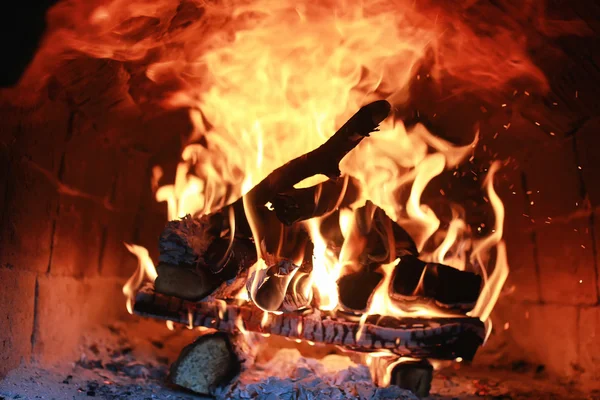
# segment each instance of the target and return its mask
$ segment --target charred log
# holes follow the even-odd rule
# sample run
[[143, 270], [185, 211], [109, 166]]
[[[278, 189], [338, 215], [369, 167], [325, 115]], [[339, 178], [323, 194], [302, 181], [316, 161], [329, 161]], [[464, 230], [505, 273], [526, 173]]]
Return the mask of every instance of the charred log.
[[246, 269], [255, 263], [257, 258], [255, 246], [249, 239], [236, 237], [219, 237], [225, 223], [220, 215], [213, 214], [199, 219], [188, 216], [180, 220], [172, 221], [168, 223], [159, 240], [160, 255], [157, 270], [156, 290], [162, 293], [173, 295], [190, 300], [199, 300], [210, 294], [224, 282], [235, 278], [241, 271]]
[[392, 384], [411, 391], [420, 398], [428, 397], [433, 377], [433, 366], [426, 360], [422, 360], [418, 361], [413, 361], [401, 362], [392, 369], [390, 384]]
[[[312, 298], [312, 290], [307, 269], [301, 268], [288, 260], [284, 259], [267, 269], [265, 276], [258, 286], [254, 300], [257, 305], [264, 310], [273, 311], [294, 311], [305, 308], [309, 305]], [[248, 282], [248, 291], [251, 292], [254, 279], [260, 279], [253, 276]]]
[[275, 195], [291, 190], [295, 184], [315, 175], [322, 174], [332, 179], [340, 176], [339, 164], [343, 158], [365, 138], [378, 129], [379, 124], [388, 116], [392, 106], [386, 100], [379, 100], [364, 106], [356, 113], [332, 136], [322, 145], [316, 149], [297, 158], [276, 169], [251, 190], [246, 196], [254, 205], [261, 206], [272, 200]]
[[176, 296], [184, 299], [196, 301], [202, 299], [211, 293], [221, 285], [222, 281], [214, 276], [201, 269], [187, 268], [178, 265], [174, 265], [163, 263], [159, 263], [156, 269], [158, 275], [155, 281], [155, 285], [156, 291], [167, 295]]
[[366, 254], [368, 259], [364, 263], [377, 262], [383, 264], [391, 263], [398, 257], [409, 255], [418, 256], [418, 251], [415, 243], [410, 235], [401, 227], [387, 215], [383, 209], [376, 207], [371, 211], [368, 207], [375, 207], [368, 201], [364, 214], [372, 213], [371, 221], [367, 222], [364, 218], [358, 221], [362, 221], [362, 229], [367, 231], [367, 239]]
[[222, 332], [210, 332], [201, 336], [194, 342], [183, 349], [178, 358], [171, 366], [169, 379], [173, 384], [203, 395], [211, 395], [219, 387], [229, 384], [241, 372], [241, 363], [237, 355], [230, 335]]
[[357, 199], [359, 194], [358, 184], [350, 177], [332, 179], [311, 187], [300, 189], [295, 189], [275, 195], [271, 200], [272, 206], [279, 220], [284, 224], [289, 225], [312, 218], [323, 216], [334, 211], [340, 206], [351, 203]]
[[412, 256], [403, 256], [395, 269], [390, 290], [390, 297], [401, 302], [412, 301], [423, 299], [434, 299], [437, 305], [444, 307], [457, 308], [464, 312], [471, 310], [474, 306], [479, 296], [482, 284], [482, 277], [472, 272], [462, 271], [446, 265], [434, 263], [427, 263]]
[[404, 318], [400, 319], [375, 315], [368, 318], [362, 328], [359, 321], [332, 318], [317, 312], [305, 313], [269, 314], [267, 322], [263, 324], [264, 311], [253, 305], [242, 305], [228, 304], [225, 308], [211, 302], [190, 302], [156, 293], [151, 286], [146, 286], [137, 293], [134, 309], [135, 314], [187, 324], [191, 321], [192, 326], [202, 326], [226, 332], [246, 331], [279, 335], [294, 339], [308, 340], [319, 343], [339, 345], [353, 351], [368, 352], [382, 349], [401, 356], [420, 358], [453, 359], [460, 357], [471, 361], [485, 336], [484, 324], [478, 319], [469, 317], [432, 319], [422, 318]]
[[379, 269], [379, 264], [372, 264], [356, 272], [345, 275], [338, 280], [339, 301], [348, 309], [356, 311], [364, 311], [367, 307], [369, 298], [384, 277], [383, 273]]
[[[244, 198], [240, 198], [230, 206], [210, 215], [199, 218], [186, 217], [180, 221], [170, 221], [160, 238], [160, 262], [174, 266], [206, 271], [193, 278], [197, 281], [212, 274], [218, 283], [231, 279], [256, 262], [256, 252], [250, 241], [251, 233], [244, 211]], [[295, 184], [309, 177], [319, 174], [323, 174], [331, 178], [340, 177], [339, 164], [343, 157], [373, 131], [389, 114], [391, 107], [386, 100], [374, 102], [363, 107], [340, 128], [334, 135], [318, 148], [287, 163], [274, 171], [244, 196], [262, 215], [267, 211], [263, 206], [277, 194], [291, 190]], [[186, 272], [180, 277], [164, 280], [157, 289], [170, 294], [176, 293], [176, 287], [164, 286], [165, 282], [180, 282], [190, 273]], [[232, 240], [231, 246], [221, 235], [228, 229], [231, 235], [235, 228], [228, 224], [230, 209], [236, 221], [235, 236]], [[261, 215], [259, 220], [264, 220]], [[175, 273], [169, 268], [170, 273]]]

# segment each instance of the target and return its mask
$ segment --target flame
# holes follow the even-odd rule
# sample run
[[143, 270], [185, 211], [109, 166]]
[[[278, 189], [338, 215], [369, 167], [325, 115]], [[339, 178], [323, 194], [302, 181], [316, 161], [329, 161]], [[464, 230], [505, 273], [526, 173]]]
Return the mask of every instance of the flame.
[[[330, 311], [335, 309], [338, 305], [339, 299], [337, 281], [341, 273], [342, 265], [331, 250], [327, 246], [325, 239], [320, 232], [320, 225], [321, 219], [314, 218], [307, 221], [306, 225], [313, 242], [313, 269], [310, 276], [310, 282], [313, 288], [317, 291], [319, 300], [318, 307], [322, 310]], [[340, 214], [340, 218], [344, 218], [341, 216], [348, 214]]]
[[123, 287], [123, 292], [127, 298], [126, 307], [129, 313], [133, 315], [133, 304], [137, 290], [146, 278], [153, 282], [157, 276], [156, 270], [147, 250], [143, 247], [137, 245], [125, 243], [125, 245], [128, 250], [138, 258], [138, 266], [136, 270]]
[[483, 321], [487, 322], [487, 338], [491, 332], [492, 326], [491, 320], [489, 317], [499, 297], [502, 288], [509, 274], [505, 243], [502, 239], [503, 232], [504, 212], [504, 207], [502, 202], [494, 189], [493, 182], [494, 175], [500, 166], [499, 162], [494, 162], [490, 168], [484, 182], [490, 202], [493, 208], [495, 216], [494, 228], [489, 236], [475, 243], [470, 259], [473, 264], [479, 265], [482, 271], [486, 271], [486, 266], [491, 255], [491, 249], [495, 249], [496, 258], [493, 272], [489, 276], [474, 308], [469, 314], [478, 317]]
[[[169, 179], [160, 167], [153, 168], [152, 184], [157, 201], [166, 203], [170, 221], [186, 215], [204, 215], [238, 199], [277, 167], [321, 145], [352, 113], [371, 100], [385, 98], [398, 107], [409, 101], [409, 83], [420, 68], [429, 68], [431, 79], [439, 82], [450, 77], [457, 81], [453, 94], [475, 89], [502, 90], [517, 77], [529, 76], [541, 87], [548, 86], [542, 73], [529, 60], [523, 39], [504, 28], [490, 29], [487, 21], [471, 22], [464, 11], [473, 1], [460, 2], [455, 7], [429, 1], [397, 0], [365, 0], [358, 2], [343, 0], [236, 0], [189, 2], [190, 16], [180, 10], [180, 0], [94, 0], [87, 2], [63, 2], [53, 9], [48, 18], [53, 21], [38, 55], [23, 78], [23, 87], [36, 86], [55, 71], [58, 61], [79, 54], [134, 64], [152, 88], [160, 89], [157, 99], [136, 98], [141, 103], [159, 100], [163, 108], [187, 107], [192, 127], [172, 183], [159, 187], [160, 180]], [[503, 206], [493, 188], [494, 163], [486, 180], [486, 189], [496, 217], [495, 231], [484, 240], [474, 241], [463, 218], [456, 214], [447, 226], [422, 197], [430, 180], [461, 162], [471, 152], [477, 141], [461, 148], [434, 136], [421, 123], [409, 128], [392, 116], [381, 124], [381, 129], [342, 160], [340, 170], [360, 184], [360, 199], [339, 213], [339, 222], [344, 241], [341, 249], [334, 249], [320, 231], [323, 219], [311, 219], [303, 223], [314, 244], [313, 269], [309, 280], [316, 295], [312, 304], [327, 312], [339, 307], [337, 280], [347, 271], [356, 268], [364, 241], [356, 226], [354, 211], [369, 199], [412, 235], [419, 250], [434, 248], [421, 253], [422, 260], [447, 264], [462, 270], [475, 269], [485, 278], [485, 285], [472, 315], [487, 321], [508, 274], [505, 245], [502, 239]], [[403, 309], [391, 302], [387, 292], [396, 261], [382, 266], [385, 277], [372, 295], [364, 319], [368, 314], [434, 316], [438, 313], [422, 305]], [[250, 290], [238, 293], [240, 301], [253, 301], [266, 272], [259, 222], [248, 198], [243, 201], [259, 258], [249, 272]], [[135, 292], [144, 280], [154, 281], [157, 274], [145, 248], [127, 244], [127, 248], [138, 257], [139, 267], [123, 288], [130, 313]], [[318, 175], [295, 185], [302, 188], [322, 180]], [[402, 189], [410, 189], [408, 200], [402, 205], [397, 198]], [[235, 220], [230, 212], [230, 247], [235, 233]]]

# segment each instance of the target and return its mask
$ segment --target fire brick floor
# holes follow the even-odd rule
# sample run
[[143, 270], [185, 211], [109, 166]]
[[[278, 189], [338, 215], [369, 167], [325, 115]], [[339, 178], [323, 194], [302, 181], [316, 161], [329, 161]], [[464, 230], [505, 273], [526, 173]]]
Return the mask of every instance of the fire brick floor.
[[[182, 330], [172, 332], [142, 325], [144, 331], [154, 333], [147, 337], [132, 335], [130, 327], [110, 326], [103, 334], [92, 335], [78, 348], [79, 356], [75, 361], [61, 363], [51, 368], [43, 368], [33, 365], [23, 366], [12, 371], [0, 382], [0, 400], [69, 400], [73, 399], [142, 400], [164, 399], [169, 400], [200, 400], [205, 398], [177, 390], [165, 383], [169, 365], [182, 347], [194, 339], [194, 332]], [[542, 367], [518, 363], [504, 368], [486, 368], [470, 366], [462, 363], [435, 372], [430, 400], [473, 400], [477, 399], [502, 400], [585, 400], [600, 400], [600, 393], [584, 394], [578, 391], [574, 383], [560, 381], [549, 376]], [[305, 392], [304, 397], [294, 394], [285, 398], [319, 398], [314, 396], [307, 397]], [[263, 396], [256, 398], [274, 400], [279, 397]], [[409, 392], [399, 398], [414, 398]], [[378, 396], [370, 398], [391, 398]]]

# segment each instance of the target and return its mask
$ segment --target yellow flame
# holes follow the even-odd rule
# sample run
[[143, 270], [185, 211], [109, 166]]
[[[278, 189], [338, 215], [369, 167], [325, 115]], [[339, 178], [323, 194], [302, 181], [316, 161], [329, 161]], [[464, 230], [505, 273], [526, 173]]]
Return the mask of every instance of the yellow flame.
[[334, 310], [338, 304], [338, 293], [337, 280], [341, 273], [342, 266], [333, 253], [328, 247], [323, 237], [320, 232], [320, 219], [314, 218], [307, 221], [306, 225], [314, 245], [313, 254], [313, 269], [310, 276], [310, 282], [314, 289], [318, 292], [319, 298], [319, 303], [318, 305], [321, 310]]
[[371, 296], [368, 303], [368, 309], [361, 317], [358, 330], [356, 334], [356, 340], [359, 340], [362, 336], [364, 325], [369, 315], [393, 316], [397, 318], [408, 317], [449, 317], [454, 315], [450, 313], [436, 310], [426, 305], [418, 304], [401, 306], [397, 303], [393, 302], [389, 294], [389, 289], [393, 275], [394, 269], [401, 259], [396, 259], [395, 261], [381, 266], [384, 274], [384, 277], [378, 285]]
[[493, 271], [489, 276], [481, 293], [475, 307], [469, 314], [478, 317], [482, 320], [487, 322], [487, 336], [491, 333], [491, 322], [489, 316], [497, 301], [503, 286], [509, 274], [505, 243], [502, 239], [504, 218], [504, 207], [502, 202], [494, 189], [493, 180], [495, 174], [499, 168], [500, 164], [496, 162], [491, 166], [484, 182], [489, 199], [494, 211], [495, 217], [494, 229], [490, 235], [474, 244], [473, 252], [471, 254], [471, 262], [478, 265], [485, 270], [490, 257], [490, 249], [495, 248], [496, 258]]
[[[507, 68], [502, 57], [506, 49], [481, 40], [456, 18], [439, 24], [429, 9], [416, 7], [411, 0], [353, 2], [342, 0], [226, 1], [218, 6], [204, 1], [202, 18], [159, 38], [147, 37], [125, 47], [118, 25], [134, 16], [151, 16], [158, 19], [177, 14], [178, 1], [154, 0], [123, 7], [121, 0], [113, 0], [85, 15], [86, 28], [93, 24], [94, 35], [71, 36], [64, 30], [65, 45], [97, 57], [139, 61], [160, 41], [162, 57], [146, 69], [147, 79], [158, 84], [174, 81], [182, 83], [163, 104], [168, 107], [187, 107], [193, 127], [188, 145], [183, 150], [173, 184], [157, 187], [164, 174], [161, 168], [154, 168], [152, 183], [157, 201], [167, 202], [169, 219], [209, 213], [243, 196], [274, 169], [322, 144], [342, 123], [368, 101], [386, 98], [396, 106], [408, 101], [409, 83], [417, 68], [429, 61], [427, 52], [458, 47], [464, 52], [470, 47], [482, 53], [468, 58], [461, 52], [443, 51], [444, 57], [433, 57], [432, 78], [444, 71], [466, 82], [476, 81], [480, 86], [499, 87], [524, 72], [539, 78], [538, 71], [522, 56], [518, 43], [511, 43], [510, 59], [522, 69]], [[461, 162], [477, 143], [478, 135], [470, 145], [458, 147], [431, 134], [421, 123], [408, 128], [391, 117], [381, 123], [381, 129], [344, 158], [339, 169], [359, 184], [360, 197], [352, 206], [340, 210], [339, 222], [344, 241], [341, 249], [332, 249], [320, 231], [323, 218], [311, 219], [302, 224], [310, 234], [314, 247], [310, 284], [316, 295], [312, 305], [329, 312], [339, 307], [338, 279], [346, 271], [356, 267], [366, 241], [357, 228], [353, 212], [368, 200], [380, 207], [412, 235], [420, 252], [439, 238], [435, 251], [421, 254], [424, 260], [444, 263], [459, 269], [478, 268], [486, 283], [472, 315], [487, 320], [508, 273], [502, 233], [503, 207], [491, 184], [496, 166], [491, 167], [485, 186], [496, 216], [496, 231], [483, 241], [473, 242], [463, 219], [455, 216], [445, 231], [440, 230], [441, 220], [424, 201], [422, 196], [430, 180]], [[400, 306], [391, 302], [388, 291], [396, 261], [382, 266], [385, 276], [372, 295], [362, 322], [371, 314], [402, 316], [445, 316], [425, 306]], [[249, 285], [236, 296], [243, 301], [253, 301], [267, 274], [260, 229], [252, 199], [244, 198], [244, 207], [259, 259], [249, 270]], [[124, 288], [131, 313], [133, 295], [144, 279], [154, 280], [157, 274], [146, 251], [131, 244], [127, 247], [140, 259], [140, 266]], [[399, 204], [397, 193], [405, 187], [411, 190], [406, 204]], [[324, 177], [317, 175], [297, 184], [298, 188], [317, 183]], [[235, 222], [230, 209], [230, 249], [235, 232]], [[494, 252], [496, 263], [488, 277], [488, 264]], [[450, 27], [457, 37], [442, 34]], [[479, 50], [490, 45], [494, 51]], [[265, 311], [263, 325], [270, 318]]]
[[137, 291], [146, 278], [153, 282], [157, 276], [156, 270], [147, 250], [143, 247], [137, 245], [125, 243], [127, 249], [138, 258], [138, 266], [135, 272], [127, 281], [122, 290], [127, 299], [126, 303], [126, 307], [129, 313], [133, 314], [133, 303]]

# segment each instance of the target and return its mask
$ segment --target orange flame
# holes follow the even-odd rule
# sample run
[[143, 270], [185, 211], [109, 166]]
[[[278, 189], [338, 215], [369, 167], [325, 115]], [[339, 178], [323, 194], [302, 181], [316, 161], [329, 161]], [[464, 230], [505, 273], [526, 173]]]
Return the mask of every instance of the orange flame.
[[[42, 47], [24, 79], [22, 85], [35, 85], [54, 70], [57, 61], [74, 53], [140, 64], [147, 80], [158, 87], [169, 87], [158, 97], [164, 107], [187, 107], [193, 127], [172, 184], [157, 187], [163, 172], [160, 168], [153, 169], [153, 185], [157, 201], [167, 203], [169, 219], [208, 213], [239, 198], [274, 169], [322, 144], [360, 106], [371, 100], [385, 98], [397, 106], [408, 101], [410, 81], [419, 67], [430, 66], [432, 79], [454, 77], [458, 82], [456, 91], [475, 89], [502, 89], [514, 78], [527, 75], [545, 87], [545, 76], [529, 61], [523, 41], [503, 29], [487, 30], [471, 25], [461, 11], [468, 1], [452, 7], [408, 0], [321, 1], [297, 0], [225, 0], [218, 2], [191, 2], [184, 13], [179, 0], [94, 0], [86, 2], [60, 4], [50, 13], [50, 29]], [[432, 135], [420, 124], [409, 129], [392, 117], [381, 124], [381, 130], [363, 142], [341, 162], [340, 170], [360, 183], [361, 196], [356, 203], [340, 211], [340, 227], [345, 241], [340, 251], [330, 248], [320, 231], [321, 218], [304, 222], [314, 244], [313, 269], [310, 278], [321, 310], [335, 310], [339, 305], [336, 282], [345, 269], [354, 267], [363, 244], [356, 230], [353, 210], [371, 200], [410, 233], [420, 251], [436, 239], [442, 239], [434, 251], [420, 255], [425, 260], [445, 263], [459, 269], [478, 268], [486, 282], [472, 315], [487, 321], [508, 273], [502, 233], [503, 207], [493, 188], [494, 163], [486, 180], [487, 193], [497, 218], [494, 234], [478, 242], [473, 241], [463, 219], [456, 215], [444, 232], [438, 215], [422, 199], [423, 192], [433, 178], [462, 161], [477, 142], [460, 148]], [[390, 302], [387, 293], [395, 262], [382, 266], [386, 276], [371, 297], [367, 314], [400, 315], [438, 315], [428, 308], [402, 309]], [[139, 258], [139, 267], [123, 288], [130, 313], [134, 295], [144, 279], [154, 280], [157, 274], [146, 250], [133, 244], [126, 247]], [[244, 205], [260, 260], [249, 270], [250, 289], [246, 300], [252, 301], [267, 271], [255, 214], [245, 198]], [[397, 193], [402, 187], [411, 187], [407, 204], [398, 204]], [[298, 184], [297, 188], [312, 184], [323, 177], [314, 177]], [[231, 241], [236, 223], [230, 213]], [[495, 32], [483, 37], [476, 35], [477, 30]], [[489, 263], [494, 258], [495, 266], [488, 275]]]
[[473, 250], [471, 254], [471, 263], [478, 265], [487, 277], [486, 268], [487, 264], [491, 256], [491, 250], [495, 248], [496, 259], [493, 271], [487, 280], [475, 307], [469, 314], [478, 317], [483, 321], [487, 321], [487, 336], [491, 333], [492, 325], [489, 316], [497, 301], [503, 286], [509, 274], [505, 243], [502, 239], [504, 218], [504, 207], [502, 202], [494, 189], [493, 182], [494, 176], [500, 165], [497, 161], [490, 168], [487, 176], [484, 182], [490, 202], [492, 205], [495, 215], [495, 219], [494, 228], [489, 236], [474, 244]]
[[137, 245], [125, 243], [125, 245], [128, 250], [138, 258], [138, 266], [136, 270], [123, 287], [123, 292], [127, 298], [126, 307], [129, 313], [133, 314], [133, 304], [136, 292], [146, 278], [153, 282], [157, 276], [156, 270], [147, 250], [143, 247]]

